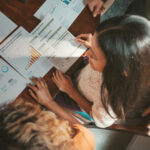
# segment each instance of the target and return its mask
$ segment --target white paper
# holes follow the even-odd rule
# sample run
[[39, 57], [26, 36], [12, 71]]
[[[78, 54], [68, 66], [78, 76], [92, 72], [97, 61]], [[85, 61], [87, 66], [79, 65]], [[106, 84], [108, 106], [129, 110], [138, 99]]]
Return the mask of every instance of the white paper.
[[53, 17], [58, 21], [59, 21], [60, 24], [67, 29], [68, 29], [73, 22], [81, 12], [84, 9], [85, 5], [82, 0], [47, 0], [34, 15], [36, 17], [41, 20], [43, 20], [46, 15], [49, 14], [53, 16], [51, 17]]
[[47, 57], [42, 55], [39, 51], [34, 48], [30, 43], [32, 39], [32, 36], [26, 30], [21, 27], [15, 31], [1, 46], [0, 48], [0, 52], [3, 57], [16, 69], [27, 79], [28, 79], [34, 76], [35, 77], [43, 77], [52, 67], [52, 65]]
[[0, 13], [0, 42], [2, 42], [14, 29], [18, 26], [13, 22], [6, 16], [1, 12]]
[[77, 13], [78, 13], [78, 16], [84, 8], [87, 3], [87, 1], [85, 0], [58, 0], [64, 3], [66, 5]]
[[63, 72], [66, 72], [77, 59], [84, 53], [86, 48], [80, 45], [79, 43], [75, 42], [75, 37], [66, 29], [61, 26], [52, 16], [48, 14], [44, 19], [31, 33], [33, 37], [30, 44], [34, 47], [40, 51], [40, 53], [43, 53], [43, 55], [47, 55], [52, 63], [54, 64], [54, 66]]
[[15, 99], [24, 89], [26, 86], [27, 81], [20, 75], [9, 65], [2, 59], [0, 57], [0, 105], [5, 104], [3, 103], [8, 103]]

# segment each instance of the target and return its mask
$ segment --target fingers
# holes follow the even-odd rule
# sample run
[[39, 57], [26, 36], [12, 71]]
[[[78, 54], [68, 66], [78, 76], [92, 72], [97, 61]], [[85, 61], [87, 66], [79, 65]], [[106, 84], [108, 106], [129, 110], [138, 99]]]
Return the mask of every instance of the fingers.
[[36, 87], [39, 88], [41, 87], [41, 84], [38, 78], [32, 78], [31, 80]]
[[91, 47], [91, 44], [92, 34], [90, 33], [86, 34], [81, 34], [76, 37], [76, 41], [84, 45], [89, 48]]
[[38, 81], [41, 87], [45, 87], [44, 81], [46, 80], [43, 79], [41, 77]]
[[45, 80], [43, 79], [42, 78], [43, 84], [44, 86], [48, 88], [48, 86]]
[[87, 47], [89, 47], [89, 45], [87, 41], [81, 39], [77, 39], [78, 42], [86, 46]]
[[95, 17], [100, 14], [102, 5], [100, 3], [99, 6], [98, 4], [92, 12], [93, 12], [93, 17]]
[[62, 84], [64, 84], [65, 83], [68, 78], [69, 80], [69, 77], [68, 77], [61, 72], [57, 70], [55, 71], [57, 72], [53, 73], [53, 77], [52, 78], [53, 82], [57, 85], [57, 87], [61, 89]]
[[60, 81], [61, 80], [65, 79], [65, 77], [60, 71], [56, 70], [57, 77]]
[[93, 17], [95, 17], [100, 14], [103, 9], [103, 4], [105, 3], [101, 0], [89, 0], [88, 3], [89, 8], [92, 13], [93, 13]]
[[93, 12], [95, 7], [95, 5], [91, 2], [93, 1], [89, 1], [88, 4], [88, 6], [91, 12]]
[[60, 81], [64, 79], [64, 75], [59, 71], [57, 69], [55, 73], [53, 73], [53, 79], [52, 77], [53, 80], [56, 84], [60, 82], [62, 82]]
[[58, 77], [57, 73], [53, 73], [53, 75], [52, 79], [54, 83], [58, 86], [59, 84], [59, 75]]
[[39, 79], [39, 80], [41, 87], [46, 88], [48, 88], [46, 81], [42, 78]]
[[91, 35], [93, 34], [90, 33], [86, 33], [88, 34], [80, 34], [75, 38], [78, 39], [84, 39], [82, 38], [87, 39], [88, 39], [90, 34]]
[[37, 100], [37, 97], [36, 96], [30, 88], [29, 91], [29, 92], [32, 97], [36, 100]]
[[37, 85], [35, 86], [39, 89], [43, 87], [47, 87], [47, 85], [44, 79], [40, 78], [32, 78], [31, 81], [32, 81], [34, 85]]
[[38, 90], [38, 88], [34, 85], [28, 84], [27, 86], [33, 90], [35, 92], [39, 91]]

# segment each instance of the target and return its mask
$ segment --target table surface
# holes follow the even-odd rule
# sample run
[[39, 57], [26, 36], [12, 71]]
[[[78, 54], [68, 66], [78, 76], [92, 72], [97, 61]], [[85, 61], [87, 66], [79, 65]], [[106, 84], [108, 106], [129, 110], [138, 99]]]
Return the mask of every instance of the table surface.
[[[30, 32], [37, 26], [40, 21], [40, 20], [33, 16], [34, 14], [38, 9], [45, 1], [46, 0], [28, 0], [28, 2], [26, 3], [20, 1], [22, 0], [0, 0], [0, 11], [3, 13], [18, 25], [23, 27], [29, 32]], [[91, 13], [87, 6], [85, 8], [74, 22], [69, 29], [70, 32], [75, 36], [82, 33], [92, 33], [94, 32], [96, 27], [99, 23], [100, 18], [98, 16], [97, 18], [93, 18]], [[126, 126], [114, 125], [109, 128], [109, 129], [113, 129], [127, 131], [142, 134], [146, 135], [147, 130], [145, 128], [141, 127], [135, 127]], [[50, 91], [52, 95], [55, 95], [58, 90], [54, 83], [52, 82], [51, 78], [52, 72], [56, 69], [52, 68], [44, 77], [48, 85]], [[79, 58], [76, 62], [69, 70], [67, 73], [67, 74], [72, 75], [82, 62], [82, 58]], [[31, 98], [28, 93], [28, 89], [26, 88], [20, 95], [19, 97], [23, 97], [25, 99], [31, 100], [32, 102]]]
[[[28, 0], [27, 3], [25, 3], [20, 0], [0, 0], [0, 11], [3, 13], [18, 25], [23, 27], [29, 32], [30, 32], [37, 26], [40, 21], [40, 20], [33, 16], [34, 14], [40, 7], [45, 1], [46, 0]], [[81, 13], [71, 26], [70, 25], [69, 31], [75, 36], [76, 36], [81, 33], [93, 33], [96, 27], [99, 23], [99, 17], [95, 18], [93, 18], [91, 13], [88, 8], [87, 6]], [[50, 89], [52, 95], [55, 95], [58, 90], [52, 81], [51, 78], [52, 72], [56, 69], [52, 68], [44, 77], [44, 78], [48, 84], [48, 86]], [[73, 74], [78, 67], [82, 62], [82, 58], [79, 58], [69, 70], [69, 71], [66, 73], [70, 75]], [[22, 94], [21, 92], [21, 96], [25, 97], [28, 95], [27, 90], [24, 90]]]

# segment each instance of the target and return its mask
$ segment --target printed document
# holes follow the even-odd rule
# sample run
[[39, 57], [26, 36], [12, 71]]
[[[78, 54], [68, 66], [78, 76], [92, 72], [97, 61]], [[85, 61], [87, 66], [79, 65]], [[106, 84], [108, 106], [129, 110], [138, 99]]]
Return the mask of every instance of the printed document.
[[68, 29], [77, 17], [81, 12], [84, 9], [85, 5], [83, 1], [84, 0], [47, 0], [39, 9], [34, 15], [36, 17], [41, 20], [43, 20], [46, 15], [49, 14], [53, 16], [51, 17], [53, 17], [58, 21], [59, 21], [60, 24], [67, 29]]
[[0, 105], [5, 104], [3, 103], [8, 103], [15, 99], [24, 89], [26, 86], [27, 81], [20, 75], [7, 63], [1, 58], [0, 59]]
[[35, 77], [43, 77], [52, 67], [52, 65], [47, 57], [42, 55], [34, 46], [30, 44], [32, 39], [32, 36], [23, 28], [21, 27], [15, 31], [1, 46], [0, 49], [0, 53], [11, 65], [27, 79], [28, 79], [34, 76]]
[[13, 22], [6, 16], [1, 12], [0, 13], [0, 42], [2, 42], [14, 29], [18, 26]]
[[48, 56], [50, 60], [56, 68], [57, 68], [63, 72], [66, 72], [77, 59], [85, 52], [86, 48], [84, 47], [80, 44], [75, 41], [75, 37], [66, 29], [59, 24], [49, 13], [31, 33], [33, 37], [33, 38], [30, 43], [33, 47], [39, 51], [42, 55], [44, 55]]

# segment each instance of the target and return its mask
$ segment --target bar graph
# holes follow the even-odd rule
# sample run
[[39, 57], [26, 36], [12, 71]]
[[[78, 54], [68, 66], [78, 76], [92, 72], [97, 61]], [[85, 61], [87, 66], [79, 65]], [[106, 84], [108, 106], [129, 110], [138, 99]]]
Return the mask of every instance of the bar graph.
[[31, 46], [30, 47], [31, 49], [29, 51], [30, 55], [28, 64], [25, 69], [28, 70], [41, 56], [41, 54], [35, 49]]

